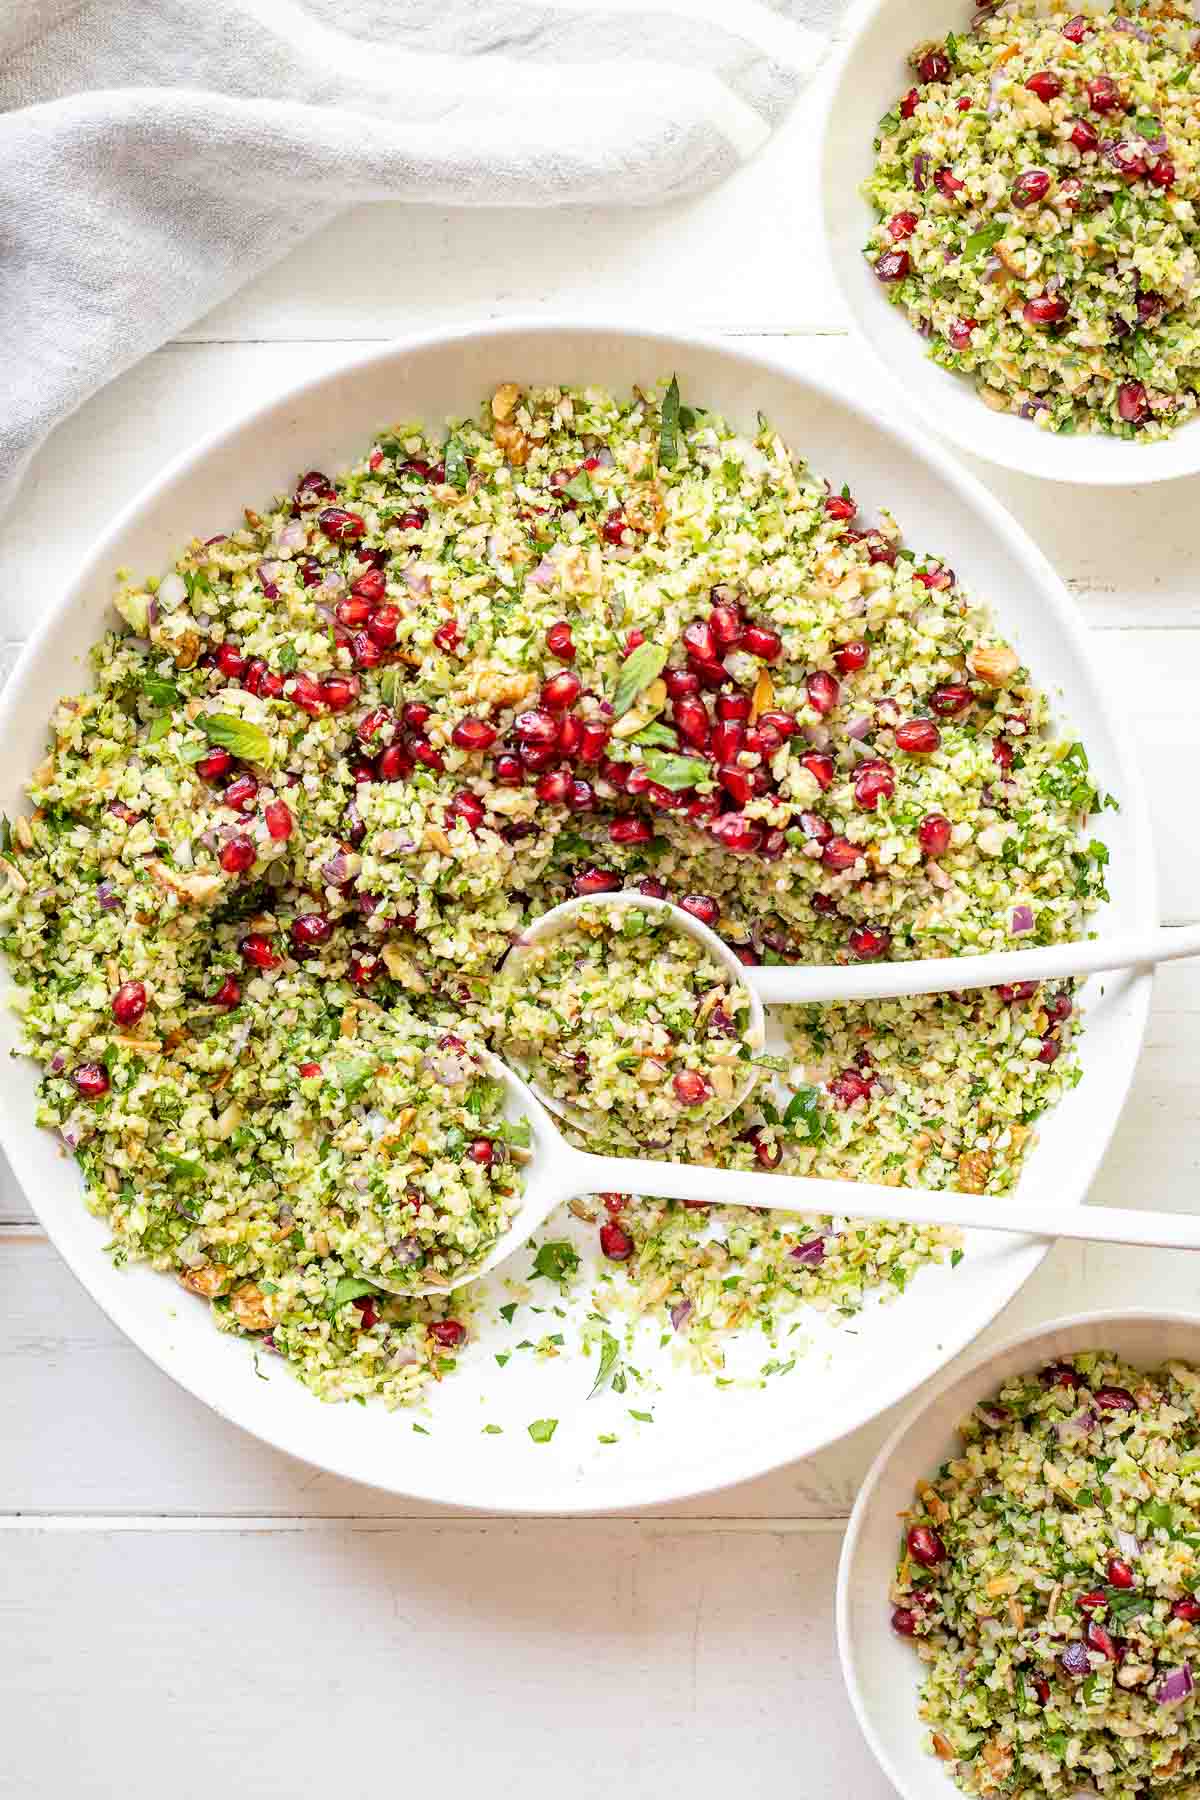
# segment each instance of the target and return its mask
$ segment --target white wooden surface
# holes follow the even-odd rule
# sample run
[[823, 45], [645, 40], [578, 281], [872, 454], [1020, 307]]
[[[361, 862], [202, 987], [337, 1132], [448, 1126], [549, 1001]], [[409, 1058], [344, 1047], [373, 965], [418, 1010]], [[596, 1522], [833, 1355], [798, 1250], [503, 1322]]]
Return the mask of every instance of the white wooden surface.
[[[871, 1762], [842, 1695], [832, 1637], [831, 1595], [841, 1524], [887, 1419], [815, 1460], [656, 1517], [533, 1523], [462, 1517], [399, 1502], [315, 1472], [257, 1445], [172, 1386], [115, 1333], [41, 1238], [8, 1172], [0, 1170], [0, 1690], [5, 1694], [0, 1796], [208, 1794], [224, 1782], [261, 1800], [380, 1778], [374, 1746], [397, 1745], [393, 1774], [404, 1787], [521, 1791], [530, 1800], [577, 1796], [802, 1792], [808, 1800], [882, 1800], [891, 1790]], [[664, 211], [488, 214], [381, 207], [353, 213], [95, 399], [47, 446], [0, 538], [0, 636], [5, 660], [103, 523], [165, 459], [223, 420], [372, 340], [472, 317], [528, 314], [615, 315], [769, 339], [801, 367], [828, 367], [860, 392], [871, 390], [816, 259], [811, 101], [759, 160], [718, 193]], [[1071, 582], [1134, 724], [1152, 794], [1166, 920], [1196, 916], [1200, 649], [1196, 482], [1116, 494], [1035, 485], [978, 469]], [[1137, 1085], [1096, 1188], [1096, 1200], [1193, 1205], [1200, 1148], [1200, 970], [1178, 965], [1163, 973]], [[1056, 1312], [1110, 1304], [1196, 1305], [1197, 1265], [1168, 1253], [1060, 1247], [990, 1333], [997, 1337]]]

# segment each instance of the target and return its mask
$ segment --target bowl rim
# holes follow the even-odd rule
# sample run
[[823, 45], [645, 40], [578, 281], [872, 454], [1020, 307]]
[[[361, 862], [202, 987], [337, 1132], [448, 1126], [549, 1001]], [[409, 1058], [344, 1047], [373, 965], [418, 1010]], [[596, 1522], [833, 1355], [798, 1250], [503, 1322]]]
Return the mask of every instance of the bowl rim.
[[[979, 428], [968, 437], [959, 427], [955, 411], [940, 412], [931, 396], [906, 378], [908, 359], [889, 360], [875, 337], [860, 320], [860, 308], [845, 278], [834, 244], [832, 193], [839, 190], [852, 205], [858, 198], [857, 192], [830, 179], [834, 123], [847, 87], [854, 79], [873, 26], [891, 7], [899, 10], [902, 0], [851, 0], [839, 26], [827, 67], [818, 79], [817, 126], [819, 149], [814, 165], [821, 228], [818, 241], [826, 272], [850, 322], [849, 337], [864, 347], [898, 406], [910, 411], [958, 451], [1026, 477], [1082, 487], [1136, 487], [1189, 478], [1200, 472], [1200, 419], [1191, 419], [1170, 439], [1143, 444], [1101, 434], [1090, 434], [1085, 441], [1101, 445], [1111, 458], [1111, 467], [1071, 469], [1037, 453], [1040, 447], [1061, 441], [1029, 425], [1027, 451], [1022, 437], [1001, 437], [994, 426], [1012, 423], [1011, 414], [995, 419], [978, 400]], [[1168, 463], [1166, 453], [1187, 442], [1188, 425], [1197, 425], [1192, 454]], [[913, 331], [914, 361], [927, 362]], [[967, 389], [961, 378], [946, 370], [947, 379]], [[1078, 436], [1061, 439], [1064, 446], [1081, 443]], [[878, 305], [890, 308], [890, 303], [880, 296]], [[944, 0], [948, 12], [954, 0]]]
[[[850, 1616], [850, 1588], [859, 1542], [880, 1485], [912, 1429], [942, 1402], [948, 1392], [960, 1383], [979, 1375], [981, 1389], [987, 1385], [982, 1378], [986, 1370], [1018, 1350], [1027, 1349], [1067, 1331], [1082, 1329], [1102, 1334], [1105, 1330], [1129, 1324], [1185, 1325], [1200, 1330], [1200, 1312], [1119, 1306], [1057, 1316], [1017, 1332], [944, 1368], [927, 1392], [906, 1411], [871, 1462], [846, 1525], [836, 1578], [835, 1633], [843, 1680], [859, 1729], [880, 1766], [903, 1800], [920, 1800], [893, 1763], [888, 1746], [877, 1731], [858, 1676], [855, 1637]], [[955, 1791], [947, 1783], [947, 1796]]]
[[[982, 516], [1028, 575], [1068, 644], [1072, 663], [1096, 688], [1119, 769], [1123, 809], [1131, 821], [1134, 841], [1129, 859], [1145, 925], [1158, 922], [1158, 889], [1145, 788], [1126, 720], [1109, 701], [1087, 630], [1063, 583], [1038, 545], [995, 496], [938, 441], [930, 442], [903, 413], [868, 406], [824, 371], [796, 371], [771, 350], [712, 332], [650, 328], [632, 318], [517, 317], [466, 322], [449, 331], [427, 331], [381, 342], [282, 389], [201, 437], [145, 482], [79, 561], [75, 574], [27, 641], [0, 698], [0, 745], [32, 672], [47, 653], [61, 618], [81, 602], [101, 571], [111, 572], [113, 548], [162, 491], [247, 432], [356, 371], [459, 345], [533, 337], [552, 347], [557, 337], [631, 338], [648, 347], [705, 352], [776, 378], [846, 410], [871, 434], [881, 434], [920, 463], [969, 511]], [[668, 1487], [636, 1472], [598, 1503], [570, 1506], [556, 1493], [543, 1502], [506, 1491], [499, 1477], [486, 1509], [527, 1516], [601, 1514], [718, 1492], [821, 1452], [907, 1398], [957, 1357], [1019, 1292], [1050, 1250], [1049, 1239], [1011, 1238], [1028, 1257], [1028, 1266], [1000, 1305], [939, 1332], [928, 1353], [905, 1364], [903, 1377], [878, 1379], [860, 1407], [812, 1432], [801, 1416], [783, 1442], [767, 1433], [736, 1470], [705, 1471], [688, 1462]], [[478, 1512], [479, 1502], [459, 1500], [440, 1478], [399, 1483], [360, 1468], [334, 1444], [306, 1447], [284, 1420], [269, 1432], [216, 1382], [199, 1382], [172, 1365], [161, 1339], [132, 1294], [100, 1297], [89, 1278], [91, 1259], [80, 1247], [64, 1246], [41, 1209], [35, 1186], [23, 1179], [23, 1148], [40, 1130], [31, 1117], [20, 1129], [0, 1110], [0, 1140], [41, 1228], [86, 1292], [111, 1320], [163, 1373], [230, 1423], [306, 1464], [399, 1496]], [[1145, 969], [1132, 978], [1128, 995], [1131, 1062], [1120, 1105], [1087, 1145], [1086, 1161], [1094, 1178], [1125, 1104], [1148, 1023], [1154, 971]]]

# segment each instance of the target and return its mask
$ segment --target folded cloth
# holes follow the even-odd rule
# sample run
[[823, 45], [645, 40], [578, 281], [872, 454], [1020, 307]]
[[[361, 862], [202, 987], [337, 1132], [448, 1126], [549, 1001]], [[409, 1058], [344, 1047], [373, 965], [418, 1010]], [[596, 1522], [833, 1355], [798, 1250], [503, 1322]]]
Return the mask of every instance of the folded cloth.
[[717, 182], [765, 142], [819, 58], [841, 0], [387, 0], [24, 0], [0, 12], [0, 339], [6, 345], [0, 403], [0, 508], [44, 435], [93, 392], [353, 204], [390, 199], [453, 205], [652, 204]]

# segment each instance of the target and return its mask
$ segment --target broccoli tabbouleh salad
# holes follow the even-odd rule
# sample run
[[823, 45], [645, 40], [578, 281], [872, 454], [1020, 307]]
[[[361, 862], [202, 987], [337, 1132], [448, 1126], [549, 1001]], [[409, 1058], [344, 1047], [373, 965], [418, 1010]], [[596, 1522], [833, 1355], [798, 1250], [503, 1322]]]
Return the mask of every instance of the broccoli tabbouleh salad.
[[[217, 1324], [275, 1349], [320, 1396], [406, 1402], [448, 1371], [469, 1330], [471, 1289], [423, 1299], [382, 1290], [447, 1278], [481, 1256], [515, 1204], [525, 1147], [477, 1057], [497, 1041], [496, 970], [527, 923], [562, 899], [623, 889], [676, 899], [752, 962], [917, 957], [1076, 938], [1104, 891], [1105, 849], [1086, 828], [1099, 803], [1082, 745], [1053, 733], [1044, 692], [940, 557], [907, 548], [889, 515], [868, 526], [763, 423], [744, 436], [671, 385], [619, 402], [603, 391], [503, 386], [440, 441], [409, 423], [385, 432], [336, 480], [317, 470], [227, 534], [191, 543], [165, 578], [124, 584], [115, 601], [126, 625], [95, 648], [96, 687], [56, 708], [49, 751], [4, 845], [3, 932], [27, 1049], [43, 1069], [39, 1118], [75, 1155], [118, 1258], [146, 1259], [210, 1301]], [[1015, 1182], [1034, 1121], [1077, 1077], [1070, 988], [1032, 987], [792, 1012], [778, 1081], [716, 1126], [673, 1077], [654, 1130], [665, 1154], [702, 1163], [951, 1186], [1002, 1196]], [[580, 1262], [563, 1231], [592, 1244], [600, 1312], [659, 1313], [702, 1365], [720, 1369], [724, 1334], [747, 1324], [771, 1334], [798, 1305], [852, 1318], [873, 1290], [895, 1295], [923, 1264], [950, 1256], [955, 1234], [930, 1228], [696, 1209], [616, 1194], [575, 1203], [550, 1242], [559, 1274]], [[622, 1101], [620, 1057], [589, 1097]], [[711, 1031], [695, 1073], [717, 1082]]]
[[1200, 381], [1200, 235], [1194, 206], [1200, 186], [1200, 69], [1195, 16], [1170, 0], [1121, 0], [1076, 12], [1061, 0], [1008, 0], [977, 12], [972, 29], [915, 47], [911, 59], [916, 81], [881, 122], [876, 166], [864, 192], [880, 214], [865, 251], [888, 295], [928, 339], [933, 360], [972, 377], [985, 404], [1056, 432], [1109, 432], [1129, 438], [1163, 438], [1195, 412]]
[[683, 1114], [690, 1126], [719, 1122], [758, 1074], [749, 1032], [749, 995], [710, 952], [674, 924], [669, 913], [650, 907], [593, 905], [580, 908], [566, 929], [523, 950], [517, 967], [506, 966], [489, 1007], [497, 1040], [545, 1095], [585, 1112], [603, 1126], [641, 1146], [669, 1139]]
[[966, 1793], [1030, 1800], [1098, 1794], [1120, 1800], [1195, 1795], [1200, 1781], [1200, 1730], [1192, 1694], [1200, 1651], [1200, 1371], [1175, 1362], [1146, 1374], [1103, 1352], [1090, 1352], [1010, 1380], [959, 1427], [964, 1447], [930, 1482], [919, 1484], [893, 1589], [893, 1629], [912, 1640], [926, 1667], [919, 1712], [930, 1727], [929, 1745]]

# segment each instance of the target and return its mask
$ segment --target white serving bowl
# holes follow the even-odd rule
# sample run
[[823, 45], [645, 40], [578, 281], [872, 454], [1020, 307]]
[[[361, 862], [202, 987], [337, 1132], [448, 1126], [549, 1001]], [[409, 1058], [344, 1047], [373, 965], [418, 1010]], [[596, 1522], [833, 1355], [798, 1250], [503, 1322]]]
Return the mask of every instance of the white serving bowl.
[[[429, 1437], [413, 1433], [410, 1415], [320, 1403], [267, 1357], [268, 1381], [257, 1379], [246, 1344], [214, 1331], [204, 1306], [147, 1268], [114, 1269], [102, 1252], [107, 1230], [81, 1205], [81, 1181], [54, 1138], [33, 1126], [35, 1069], [16, 1062], [0, 1093], [0, 1139], [42, 1223], [75, 1273], [117, 1324], [165, 1370], [218, 1411], [274, 1445], [330, 1470], [400, 1493], [508, 1511], [576, 1512], [664, 1501], [729, 1483], [823, 1448], [925, 1382], [993, 1317], [1039, 1264], [1045, 1244], [976, 1234], [961, 1266], [924, 1269], [897, 1305], [869, 1305], [851, 1333], [812, 1323], [812, 1346], [792, 1377], [729, 1390], [680, 1370], [649, 1320], [637, 1343], [636, 1362], [661, 1385], [657, 1394], [588, 1397], [592, 1371], [576, 1356], [513, 1356], [501, 1375], [493, 1358], [516, 1334], [484, 1323], [437, 1394]], [[1122, 812], [1105, 816], [1113, 900], [1102, 923], [1115, 931], [1156, 923], [1155, 881], [1146, 810], [1118, 702], [1093, 666], [1089, 642], [1063, 587], [1037, 549], [989, 495], [923, 435], [844, 399], [828, 384], [727, 344], [602, 324], [576, 327], [548, 324], [481, 327], [380, 348], [235, 423], [166, 470], [113, 525], [26, 650], [0, 706], [0, 808], [20, 809], [23, 784], [43, 753], [47, 720], [58, 697], [88, 683], [87, 650], [109, 621], [113, 569], [164, 570], [180, 544], [230, 528], [246, 505], [291, 487], [298, 470], [344, 467], [387, 422], [472, 412], [500, 380], [598, 382], [623, 391], [676, 371], [682, 390], [752, 428], [759, 408], [833, 480], [848, 479], [866, 515], [890, 503], [914, 545], [940, 550], [996, 612], [1089, 745], [1098, 781], [1121, 797]], [[1024, 1178], [1024, 1188], [1081, 1204], [1134, 1075], [1150, 997], [1150, 974], [1132, 971], [1090, 983], [1084, 1081], [1050, 1118]], [[531, 1444], [525, 1426], [547, 1416], [561, 1421], [551, 1443]], [[742, 1360], [755, 1375], [770, 1350], [749, 1333]], [[586, 1306], [586, 1282], [562, 1331], [572, 1342]], [[595, 1234], [566, 1219], [585, 1256], [595, 1255]], [[16, 1041], [7, 1012], [0, 1021], [0, 1051]], [[654, 1411], [654, 1426], [631, 1422], [628, 1407]], [[482, 1435], [483, 1423], [500, 1423], [504, 1435]]]
[[907, 54], [920, 41], [943, 37], [949, 29], [966, 31], [974, 9], [969, 0], [856, 0], [842, 25], [842, 48], [825, 80], [821, 136], [821, 199], [827, 252], [835, 280], [855, 326], [907, 408], [964, 451], [1020, 473], [1072, 484], [1131, 486], [1183, 477], [1200, 472], [1200, 422], [1193, 420], [1169, 439], [1144, 443], [1103, 435], [1056, 436], [1012, 415], [992, 413], [979, 398], [971, 381], [942, 368], [928, 358], [925, 343], [903, 312], [888, 299], [862, 250], [876, 215], [859, 190], [874, 168], [873, 145], [880, 119], [914, 81]]
[[864, 1481], [848, 1525], [839, 1566], [836, 1608], [839, 1653], [850, 1699], [867, 1742], [903, 1800], [951, 1800], [958, 1792], [942, 1765], [921, 1748], [925, 1729], [917, 1715], [917, 1696], [925, 1668], [908, 1641], [891, 1631], [888, 1591], [896, 1566], [900, 1527], [898, 1515], [912, 1504], [916, 1480], [927, 1479], [961, 1446], [955, 1427], [977, 1403], [994, 1393], [1006, 1378], [1088, 1349], [1108, 1349], [1135, 1366], [1152, 1367], [1174, 1358], [1200, 1363], [1200, 1315], [1140, 1311], [1099, 1311], [1053, 1321], [1024, 1332], [946, 1372], [905, 1418], [879, 1452]]

